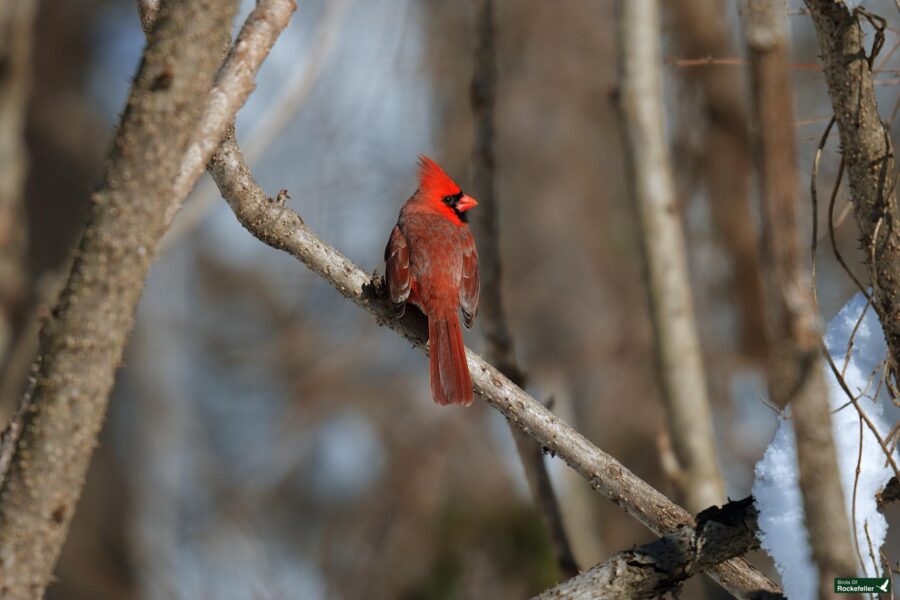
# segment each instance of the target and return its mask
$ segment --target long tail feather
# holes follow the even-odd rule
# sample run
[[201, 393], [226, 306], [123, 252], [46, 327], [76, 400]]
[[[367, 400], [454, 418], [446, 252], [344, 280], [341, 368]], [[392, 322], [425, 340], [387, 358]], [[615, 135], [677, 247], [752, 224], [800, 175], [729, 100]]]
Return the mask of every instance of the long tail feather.
[[452, 404], [471, 405], [473, 401], [473, 390], [465, 354], [465, 350], [459, 318], [455, 307], [439, 307], [429, 314], [430, 377], [433, 398], [436, 403], [442, 405]]

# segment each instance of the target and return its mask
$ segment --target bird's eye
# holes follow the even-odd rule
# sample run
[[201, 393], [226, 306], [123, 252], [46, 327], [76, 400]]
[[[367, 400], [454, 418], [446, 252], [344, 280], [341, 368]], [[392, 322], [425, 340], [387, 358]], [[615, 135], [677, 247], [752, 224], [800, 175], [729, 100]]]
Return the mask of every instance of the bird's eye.
[[452, 196], [444, 196], [442, 199], [443, 203], [444, 203], [448, 205], [452, 205], [454, 202], [455, 198]]

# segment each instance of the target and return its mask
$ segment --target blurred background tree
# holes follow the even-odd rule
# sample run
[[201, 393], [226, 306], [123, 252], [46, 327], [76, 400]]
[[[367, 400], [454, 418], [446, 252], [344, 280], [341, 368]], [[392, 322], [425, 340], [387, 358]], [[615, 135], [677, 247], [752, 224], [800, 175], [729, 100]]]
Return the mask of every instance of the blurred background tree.
[[[362, 314], [296, 262], [246, 235], [208, 181], [202, 181], [176, 221], [148, 282], [98, 451], [48, 598], [516, 598], [539, 592], [561, 578], [502, 417], [478, 403], [470, 410], [442, 410], [430, 402], [425, 358]], [[611, 2], [495, 2], [497, 64], [496, 151], [503, 295], [520, 362], [536, 398], [554, 398], [554, 410], [595, 443], [673, 499], [684, 501], [671, 474], [635, 216], [626, 187], [617, 95], [615, 16]], [[237, 132], [256, 176], [265, 189], [291, 189], [291, 203], [311, 227], [360, 266], [381, 270], [382, 249], [402, 203], [415, 189], [415, 155], [430, 153], [466, 188], [474, 129], [469, 99], [476, 15], [474, 2], [305, 0], [260, 72], [258, 88], [237, 120]], [[730, 498], [748, 495], [754, 465], [775, 428], [776, 413], [766, 405], [759, 336], [757, 240], [748, 128], [748, 75], [736, 5], [713, 1], [664, 3], [665, 107], [722, 474]], [[25, 386], [39, 319], [53, 300], [145, 41], [132, 0], [41, 0], [33, 15], [24, 134], [27, 170], [21, 204], [27, 226], [0, 224], [27, 241], [12, 293], [0, 287], [0, 307], [10, 340], [1, 355], [0, 415], [9, 416]], [[550, 465], [578, 563], [584, 567], [654, 537], [553, 458]], [[801, 199], [805, 198], [814, 151], [831, 111], [809, 18], [791, 0], [792, 70]], [[895, 136], [900, 36], [889, 26], [877, 67], [879, 105]], [[820, 253], [818, 284], [822, 315], [830, 317], [856, 289], [828, 253]], [[852, 218], [839, 217], [838, 243], [853, 268], [865, 273]], [[822, 190], [833, 184], [838, 163], [835, 132], [818, 175]], [[872, 0], [866, 8], [895, 18], [893, 3]], [[848, 192], [842, 186], [835, 213], [846, 214]], [[897, 557], [896, 532], [884, 551]], [[477, 328], [466, 341], [482, 351]]]

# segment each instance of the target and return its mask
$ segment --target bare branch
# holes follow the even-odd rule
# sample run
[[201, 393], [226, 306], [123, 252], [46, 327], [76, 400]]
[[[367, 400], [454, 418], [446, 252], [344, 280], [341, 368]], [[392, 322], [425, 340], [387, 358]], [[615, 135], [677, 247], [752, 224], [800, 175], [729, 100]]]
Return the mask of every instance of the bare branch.
[[[686, 526], [651, 543], [616, 554], [606, 561], [540, 595], [541, 600], [564, 599], [617, 599], [660, 598], [669, 593], [677, 594], [682, 583], [695, 574], [758, 547], [757, 532], [757, 513], [751, 496], [742, 500], [730, 502], [721, 508], [710, 508], [698, 515], [696, 527]], [[761, 590], [754, 598], [783, 598], [779, 592]]]
[[[284, 204], [288, 195], [284, 190], [274, 199], [267, 197], [252, 177], [231, 131], [214, 154], [209, 165], [210, 173], [241, 224], [258, 239], [270, 246], [291, 254], [324, 279], [345, 297], [374, 316], [379, 324], [391, 328], [419, 348], [424, 348], [427, 337], [427, 323], [418, 310], [408, 310], [401, 319], [394, 318], [394, 310], [386, 298], [381, 277], [370, 277], [309, 229], [298, 214]], [[597, 490], [658, 535], [663, 535], [693, 522], [689, 514], [628, 470], [625, 466], [595, 446], [471, 351], [467, 351], [468, 364], [476, 392], [551, 453], [558, 455]], [[736, 559], [712, 568], [709, 574], [729, 591], [740, 598], [749, 598], [759, 590], [776, 591], [778, 587], [745, 561]]]
[[[311, 42], [311, 54], [307, 62], [298, 60], [286, 78], [284, 86], [246, 137], [243, 146], [248, 163], [252, 166], [285, 129], [290, 120], [311, 95], [325, 67], [337, 48], [347, 16], [354, 0], [333, 0], [324, 7], [325, 12]], [[204, 178], [199, 182], [163, 239], [161, 253], [165, 251], [200, 225], [213, 207], [219, 206], [220, 196], [213, 182]]]
[[[479, 209], [472, 224], [478, 240], [478, 257], [481, 286], [479, 309], [481, 326], [486, 342], [486, 359], [519, 387], [525, 388], [525, 376], [516, 362], [512, 335], [509, 331], [502, 301], [497, 195], [496, 191], [494, 137], [494, 111], [497, 76], [496, 70], [494, 12], [494, 0], [481, 0], [478, 10], [471, 97], [475, 129], [475, 139], [472, 159], [473, 191], [479, 201]], [[534, 502], [548, 530], [558, 565], [566, 578], [578, 574], [578, 566], [567, 535], [560, 507], [545, 462], [541, 446], [518, 428], [510, 424], [510, 429], [516, 445]]]
[[[669, 535], [648, 544], [615, 555], [603, 563], [543, 593], [540, 597], [544, 600], [559, 598], [575, 599], [580, 598], [602, 599], [635, 598], [658, 598], [667, 593], [676, 593], [683, 581], [713, 565], [746, 553], [759, 547], [757, 513], [753, 497], [750, 497], [708, 509], [698, 515], [696, 528], [684, 527]], [[900, 486], [894, 477], [886, 486], [879, 499], [879, 508], [900, 498]], [[756, 599], [782, 597], [777, 592], [757, 594]]]
[[670, 438], [683, 476], [681, 489], [689, 509], [697, 511], [724, 500], [724, 488], [717, 466], [713, 429], [699, 339], [695, 322], [684, 240], [664, 129], [660, 67], [658, 3], [654, 0], [627, 0], [620, 3], [619, 31], [621, 92], [620, 107], [626, 142], [630, 183], [639, 218], [655, 337], [654, 346], [660, 375]]
[[829, 596], [833, 577], [855, 575], [856, 567], [848, 518], [844, 505], [828, 403], [828, 393], [819, 350], [820, 335], [810, 293], [810, 275], [801, 263], [800, 239], [796, 213], [797, 199], [796, 159], [787, 45], [785, 5], [777, 0], [748, 0], [745, 29], [750, 56], [758, 134], [758, 157], [762, 200], [763, 266], [766, 275], [765, 290], [770, 344], [769, 389], [772, 401], [782, 407], [791, 401], [805, 519], [814, 559], [819, 568], [819, 591], [821, 597]]
[[854, 213], [861, 233], [877, 312], [888, 344], [895, 380], [900, 362], [900, 224], [900, 208], [897, 204], [895, 185], [895, 159], [890, 135], [879, 116], [874, 90], [871, 60], [866, 54], [862, 31], [856, 15], [851, 15], [845, 4], [823, 0], [805, 0], [816, 29], [819, 49], [840, 138], [842, 156], [845, 164], [853, 200]]
[[[229, 39], [235, 3], [204, 0], [165, 1], [149, 41], [110, 155], [103, 182], [94, 196], [88, 219], [66, 287], [41, 333], [37, 377], [13, 424], [21, 433], [4, 436], [4, 445], [15, 444], [9, 467], [0, 484], [0, 596], [7, 598], [39, 598], [48, 582], [74, 510], [102, 422], [113, 380], [133, 320], [133, 313], [148, 270], [167, 225], [199, 173], [193, 165], [205, 165], [207, 157], [251, 89], [254, 72], [285, 22], [264, 23], [251, 18], [213, 84], [225, 39]], [[291, 15], [294, 0], [269, 0], [253, 11], [277, 4], [272, 14]], [[176, 195], [171, 184], [179, 175]]]
[[[181, 169], [174, 186], [174, 195], [179, 198], [186, 197], [196, 180], [203, 172], [212, 153], [237, 111], [255, 88], [255, 74], [289, 20], [296, 8], [295, 0], [270, 0], [260, 2], [248, 17], [216, 78], [215, 84], [209, 93], [208, 100], [195, 137], [182, 162]], [[165, 222], [169, 226], [180, 204], [167, 212]]]

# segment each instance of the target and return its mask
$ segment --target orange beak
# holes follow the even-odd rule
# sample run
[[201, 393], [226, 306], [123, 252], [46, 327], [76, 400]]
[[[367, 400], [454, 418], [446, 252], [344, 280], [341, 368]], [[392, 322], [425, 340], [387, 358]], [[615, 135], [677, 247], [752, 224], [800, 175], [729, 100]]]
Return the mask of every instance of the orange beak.
[[460, 199], [456, 205], [456, 209], [461, 212], [465, 212], [473, 208], [478, 205], [477, 201], [469, 195], [464, 194]]

